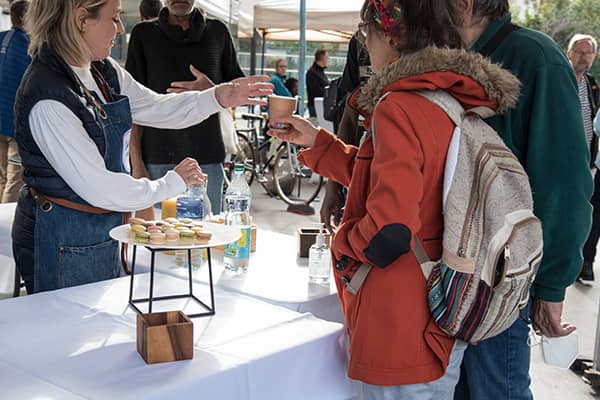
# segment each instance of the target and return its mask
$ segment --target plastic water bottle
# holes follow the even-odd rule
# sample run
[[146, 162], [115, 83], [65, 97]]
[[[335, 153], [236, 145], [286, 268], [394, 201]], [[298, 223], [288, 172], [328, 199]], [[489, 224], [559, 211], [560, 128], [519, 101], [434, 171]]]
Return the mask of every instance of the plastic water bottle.
[[182, 218], [203, 219], [206, 215], [210, 214], [210, 202], [208, 198], [205, 184], [194, 184], [188, 186], [187, 191], [177, 198], [177, 210], [176, 208], [177, 218]]
[[[187, 191], [177, 198], [176, 208], [177, 218], [205, 219], [210, 213], [210, 202], [208, 199], [205, 182], [202, 184], [195, 184], [188, 186]], [[175, 264], [180, 267], [188, 268], [188, 250], [177, 250], [175, 253]], [[202, 249], [192, 249], [191, 254], [192, 268], [199, 268], [202, 264], [203, 258], [202, 253]]]
[[252, 194], [250, 188], [245, 180], [243, 163], [234, 165], [234, 173], [230, 184], [225, 194], [225, 225], [240, 227], [242, 235], [238, 241], [225, 246], [224, 255], [224, 265], [229, 271], [237, 273], [245, 272], [247, 270], [250, 256], [250, 211]]

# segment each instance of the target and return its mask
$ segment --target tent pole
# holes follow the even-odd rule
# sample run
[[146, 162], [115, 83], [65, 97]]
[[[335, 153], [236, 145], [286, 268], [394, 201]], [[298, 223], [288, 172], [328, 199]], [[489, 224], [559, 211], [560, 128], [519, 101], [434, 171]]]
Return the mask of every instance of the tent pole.
[[305, 76], [306, 64], [305, 66], [306, 52], [306, 0], [300, 0], [300, 18], [299, 22], [300, 28], [300, 42], [299, 51], [298, 74], [298, 87], [300, 99], [300, 106], [299, 110], [301, 116], [304, 116], [305, 108], [305, 91], [306, 85]]
[[253, 32], [251, 43], [250, 67], [250, 75], [256, 75], [256, 53], [258, 41], [260, 37], [258, 31], [254, 27]]
[[262, 34], [262, 46], [261, 65], [261, 74], [264, 74], [265, 72], [265, 62], [266, 42], [266, 37], [267, 33], [266, 29], [263, 29]]

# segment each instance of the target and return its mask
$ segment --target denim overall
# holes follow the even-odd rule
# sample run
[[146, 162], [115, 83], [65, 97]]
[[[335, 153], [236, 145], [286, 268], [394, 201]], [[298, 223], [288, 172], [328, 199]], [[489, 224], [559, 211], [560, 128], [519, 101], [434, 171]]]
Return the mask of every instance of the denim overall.
[[[84, 284], [117, 277], [120, 273], [118, 249], [119, 244], [108, 236], [110, 229], [123, 223], [123, 215], [119, 213], [93, 214], [66, 208], [54, 203], [50, 211], [45, 212], [37, 205], [35, 209], [34, 258], [34, 291], [39, 292]], [[123, 150], [127, 144], [132, 122], [129, 102], [127, 97], [112, 93], [113, 101], [102, 105], [94, 110], [96, 120], [103, 130], [106, 146], [104, 157], [106, 168], [114, 172], [125, 172], [123, 160]]]

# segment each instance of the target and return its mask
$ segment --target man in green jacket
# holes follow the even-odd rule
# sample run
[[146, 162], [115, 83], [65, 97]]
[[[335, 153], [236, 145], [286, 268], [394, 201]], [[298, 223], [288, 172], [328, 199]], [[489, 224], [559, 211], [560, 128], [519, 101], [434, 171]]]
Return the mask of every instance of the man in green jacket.
[[460, 14], [458, 29], [465, 43], [471, 50], [479, 52], [513, 72], [522, 82], [521, 94], [517, 107], [502, 116], [493, 117], [487, 121], [501, 136], [521, 162], [529, 175], [533, 193], [535, 214], [542, 220], [544, 240], [544, 256], [532, 288], [532, 300], [519, 319], [504, 333], [468, 348], [464, 357], [461, 378], [456, 390], [455, 399], [532, 399], [529, 374], [530, 352], [528, 341], [530, 315], [535, 331], [547, 337], [565, 336], [575, 330], [575, 326], [561, 321], [563, 302], [566, 288], [574, 282], [580, 271], [582, 263], [582, 249], [591, 224], [591, 207], [589, 201], [593, 186], [589, 167], [590, 157], [585, 138], [577, 86], [572, 68], [559, 46], [547, 36], [539, 32], [511, 25], [508, 0], [455, 0]]

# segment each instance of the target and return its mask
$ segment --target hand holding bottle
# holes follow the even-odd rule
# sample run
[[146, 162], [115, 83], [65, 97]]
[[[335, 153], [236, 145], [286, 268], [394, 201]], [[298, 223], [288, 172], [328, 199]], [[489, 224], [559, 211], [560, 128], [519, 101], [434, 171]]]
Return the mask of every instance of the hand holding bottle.
[[202, 172], [201, 168], [196, 160], [188, 157], [181, 161], [173, 170], [181, 176], [187, 186], [194, 184], [205, 184], [206, 179]]

